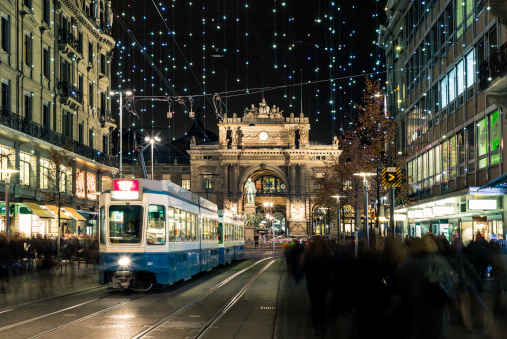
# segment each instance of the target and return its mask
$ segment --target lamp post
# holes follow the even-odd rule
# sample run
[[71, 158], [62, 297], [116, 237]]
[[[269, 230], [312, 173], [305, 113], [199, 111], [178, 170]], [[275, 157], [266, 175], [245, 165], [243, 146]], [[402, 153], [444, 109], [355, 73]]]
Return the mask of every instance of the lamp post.
[[210, 173], [202, 173], [204, 174], [200, 174], [202, 182], [202, 188], [203, 190], [206, 194], [206, 199], [209, 200], [209, 193], [213, 190], [215, 178], [219, 175], [211, 173]]
[[263, 204], [263, 208], [266, 214], [266, 219], [267, 219], [272, 231], [272, 243], [273, 252], [275, 249], [275, 239], [274, 228], [272, 222], [273, 216], [269, 214], [273, 211], [274, 205], [275, 204], [271, 201], [264, 201]]
[[145, 141], [148, 142], [151, 146], [151, 180], [154, 180], [154, 165], [153, 160], [154, 156], [153, 154], [154, 146], [155, 142], [160, 142], [161, 139], [158, 136], [152, 137], [145, 136]]
[[370, 176], [374, 176], [376, 174], [374, 173], [365, 172], [362, 172], [358, 173], [354, 173], [354, 175], [363, 177], [363, 183], [365, 194], [364, 216], [364, 226], [365, 238], [366, 242], [365, 247], [366, 251], [369, 247], [369, 237], [368, 216], [368, 182], [366, 178]]
[[10, 240], [10, 178], [13, 173], [19, 173], [19, 170], [7, 169], [3, 170], [0, 170], [1, 173], [5, 173], [5, 218], [6, 234], [7, 242], [11, 241]]
[[341, 213], [340, 198], [344, 198], [346, 196], [338, 195], [333, 195], [332, 197], [337, 199], [337, 217], [338, 235], [338, 246], [340, 246], [341, 236]]
[[119, 136], [119, 146], [120, 166], [120, 170], [119, 172], [120, 178], [123, 178], [122, 163], [122, 155], [123, 151], [122, 144], [122, 129], [123, 121], [122, 123], [123, 99], [123, 93], [127, 96], [131, 96], [132, 92], [131, 91], [119, 92], [111, 91], [110, 94], [111, 96], [115, 95], [119, 95], [120, 102], [119, 113], [120, 117]]

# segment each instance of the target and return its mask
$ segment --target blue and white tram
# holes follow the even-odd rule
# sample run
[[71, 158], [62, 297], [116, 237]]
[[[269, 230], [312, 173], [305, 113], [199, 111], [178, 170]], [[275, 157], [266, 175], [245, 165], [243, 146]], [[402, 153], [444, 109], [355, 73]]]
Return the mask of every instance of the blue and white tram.
[[244, 238], [244, 224], [241, 216], [233, 214], [232, 212], [226, 209], [218, 210], [218, 230], [219, 252], [219, 264], [224, 265], [229, 263], [233, 260], [236, 260], [244, 256], [244, 247], [245, 243]]
[[180, 280], [188, 279], [199, 272], [209, 270], [218, 265], [218, 240], [217, 231], [218, 217], [216, 205], [197, 195], [185, 190], [169, 181], [156, 181], [145, 179], [114, 179], [106, 185], [100, 197], [99, 242], [100, 257], [99, 270], [101, 284], [112, 283], [113, 288], [148, 289], [155, 285], [168, 285]]

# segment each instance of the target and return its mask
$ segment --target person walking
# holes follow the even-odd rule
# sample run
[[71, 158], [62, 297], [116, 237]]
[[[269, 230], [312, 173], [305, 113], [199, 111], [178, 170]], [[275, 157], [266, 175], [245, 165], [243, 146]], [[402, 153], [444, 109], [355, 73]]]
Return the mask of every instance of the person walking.
[[330, 287], [330, 279], [331, 253], [327, 243], [322, 237], [318, 236], [306, 247], [303, 253], [303, 271], [306, 277], [307, 289], [311, 304], [312, 324], [315, 335], [325, 335], [326, 321], [325, 300]]

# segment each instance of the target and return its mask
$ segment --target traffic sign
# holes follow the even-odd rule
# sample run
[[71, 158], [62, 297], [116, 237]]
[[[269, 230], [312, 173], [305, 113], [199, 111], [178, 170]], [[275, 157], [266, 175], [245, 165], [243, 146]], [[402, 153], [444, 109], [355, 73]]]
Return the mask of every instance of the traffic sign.
[[401, 178], [402, 180], [401, 172], [401, 168], [397, 167], [386, 167], [382, 169], [382, 186], [387, 187], [397, 187], [401, 186]]

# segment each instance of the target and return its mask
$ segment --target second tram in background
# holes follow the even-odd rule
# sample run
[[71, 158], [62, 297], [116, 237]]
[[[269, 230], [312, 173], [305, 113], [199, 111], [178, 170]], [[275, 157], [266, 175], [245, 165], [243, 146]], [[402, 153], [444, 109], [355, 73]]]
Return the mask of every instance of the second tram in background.
[[218, 225], [219, 259], [219, 264], [224, 265], [230, 263], [234, 260], [244, 257], [244, 248], [245, 244], [244, 237], [244, 224], [241, 216], [235, 214], [231, 211], [227, 210], [218, 210]]
[[[227, 221], [220, 232], [217, 205], [168, 181], [156, 181], [145, 179], [114, 179], [105, 185], [100, 197], [99, 238], [100, 259], [99, 270], [101, 284], [112, 283], [112, 288], [126, 288], [146, 290], [155, 285], [168, 285], [180, 280], [188, 279], [198, 273], [242, 257], [244, 249], [244, 233], [243, 224], [240, 217], [231, 214], [233, 223]], [[225, 245], [228, 249], [226, 259], [222, 261], [220, 254]], [[221, 213], [228, 220], [230, 212], [226, 210]]]

